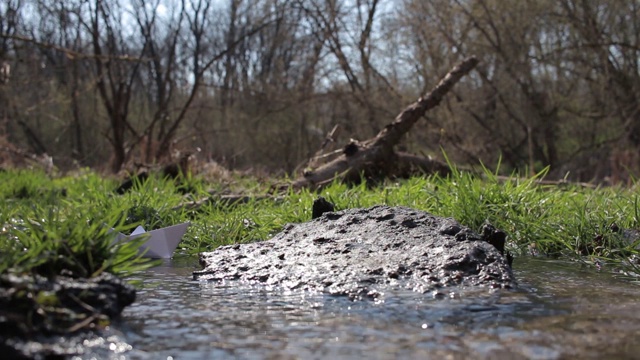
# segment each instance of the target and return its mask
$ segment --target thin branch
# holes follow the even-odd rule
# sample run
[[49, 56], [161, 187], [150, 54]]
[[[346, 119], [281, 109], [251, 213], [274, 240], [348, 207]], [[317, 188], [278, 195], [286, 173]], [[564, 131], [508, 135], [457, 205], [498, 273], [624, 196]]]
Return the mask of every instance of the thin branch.
[[126, 55], [107, 55], [89, 54], [76, 51], [56, 45], [39, 41], [32, 38], [18, 35], [5, 34], [0, 34], [0, 38], [20, 41], [33, 44], [39, 47], [51, 49], [65, 53], [69, 59], [96, 59], [106, 61], [117, 60], [115, 61], [138, 62], [150, 62], [152, 59]]

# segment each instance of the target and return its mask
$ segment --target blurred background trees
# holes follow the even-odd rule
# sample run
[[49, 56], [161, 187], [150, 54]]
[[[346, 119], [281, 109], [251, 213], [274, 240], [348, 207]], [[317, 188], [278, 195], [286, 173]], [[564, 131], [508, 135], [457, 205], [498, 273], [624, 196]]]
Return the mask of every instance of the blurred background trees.
[[290, 172], [319, 149], [325, 135], [338, 123], [342, 128], [340, 141], [369, 138], [394, 118], [400, 110], [428, 90], [458, 61], [473, 54], [481, 60], [477, 69], [459, 83], [441, 107], [432, 110], [405, 141], [408, 151], [439, 156], [442, 148], [455, 163], [495, 165], [501, 157], [504, 171], [534, 171], [550, 166], [552, 176], [571, 180], [624, 183], [640, 174], [640, 120], [640, 4], [635, 0], [270, 0], [6, 0], [0, 7], [0, 145], [20, 148], [34, 154], [48, 154], [61, 169], [87, 165], [115, 172], [133, 161], [150, 163], [166, 161], [177, 152], [200, 150], [201, 160], [214, 160], [230, 168], [252, 168]]

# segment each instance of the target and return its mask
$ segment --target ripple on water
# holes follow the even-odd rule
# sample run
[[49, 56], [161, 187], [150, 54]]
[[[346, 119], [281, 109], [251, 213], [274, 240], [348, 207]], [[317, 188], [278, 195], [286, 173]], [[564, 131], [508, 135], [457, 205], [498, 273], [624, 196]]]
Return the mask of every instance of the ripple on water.
[[581, 269], [575, 264], [518, 258], [514, 266], [522, 289], [518, 291], [496, 291], [460, 289], [447, 289], [437, 296], [401, 290], [386, 293], [383, 302], [352, 302], [345, 298], [313, 293], [287, 292], [230, 282], [223, 284], [191, 281], [194, 264], [168, 264], [151, 270], [135, 279], [142, 281], [138, 295], [138, 301], [123, 313], [123, 327], [126, 339], [134, 348], [138, 357], [156, 358], [170, 356], [181, 358], [312, 358], [316, 357], [359, 358], [440, 358], [447, 356], [478, 358], [517, 358], [550, 359], [575, 356], [589, 358], [635, 354], [640, 350], [634, 339], [640, 334], [640, 307], [635, 300], [640, 293], [638, 286], [616, 281], [611, 276]]

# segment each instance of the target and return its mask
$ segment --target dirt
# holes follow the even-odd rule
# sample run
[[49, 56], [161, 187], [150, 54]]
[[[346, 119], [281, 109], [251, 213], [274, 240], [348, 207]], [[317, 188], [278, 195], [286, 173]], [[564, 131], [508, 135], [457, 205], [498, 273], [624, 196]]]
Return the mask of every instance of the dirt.
[[[39, 275], [24, 275], [7, 274], [0, 276], [0, 352], [11, 358], [64, 358], [85, 353], [90, 346], [84, 340], [99, 338], [95, 333], [106, 329], [114, 319], [118, 318], [123, 309], [135, 301], [135, 289], [124, 281], [109, 273], [103, 273], [96, 277], [89, 279], [60, 276], [46, 278]], [[59, 342], [63, 335], [64, 342]]]
[[425, 293], [451, 286], [474, 286], [492, 288], [514, 288], [516, 283], [511, 270], [509, 259], [504, 254], [505, 234], [489, 225], [484, 226], [481, 236], [453, 219], [437, 217], [425, 212], [403, 207], [376, 206], [368, 209], [352, 209], [336, 212], [327, 212], [306, 223], [287, 225], [284, 230], [267, 241], [221, 247], [212, 252], [202, 253], [199, 260], [204, 270], [193, 272], [194, 280], [224, 281], [234, 280], [289, 290], [314, 291], [348, 297], [354, 300], [380, 298], [389, 288], [406, 288]]

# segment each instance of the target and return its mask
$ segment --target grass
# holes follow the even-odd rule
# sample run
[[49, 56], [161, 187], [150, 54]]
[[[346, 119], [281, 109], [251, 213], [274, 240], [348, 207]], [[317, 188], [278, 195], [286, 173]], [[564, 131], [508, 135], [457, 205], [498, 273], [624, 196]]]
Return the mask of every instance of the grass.
[[[114, 244], [109, 226], [125, 233], [140, 224], [151, 229], [187, 221], [192, 224], [179, 247], [179, 252], [189, 254], [212, 250], [221, 245], [268, 239], [288, 223], [310, 220], [312, 202], [319, 194], [334, 203], [337, 209], [371, 206], [381, 204], [406, 206], [453, 218], [477, 231], [487, 221], [508, 233], [510, 251], [519, 254], [533, 253], [571, 258], [590, 263], [607, 264], [623, 269], [628, 274], [640, 274], [635, 260], [638, 256], [637, 243], [624, 229], [638, 229], [640, 216], [638, 192], [630, 189], [612, 188], [587, 189], [569, 185], [558, 186], [538, 185], [535, 178], [504, 181], [486, 168], [482, 177], [454, 170], [449, 177], [418, 177], [395, 182], [390, 181], [371, 189], [364, 184], [352, 187], [335, 182], [318, 193], [308, 191], [292, 192], [276, 198], [232, 205], [222, 202], [211, 201], [196, 209], [181, 207], [184, 202], [209, 196], [207, 189], [214, 187], [223, 192], [230, 184], [210, 184], [197, 177], [188, 178], [190, 193], [184, 197], [172, 181], [152, 177], [135, 191], [120, 196], [114, 193], [117, 183], [88, 171], [69, 177], [52, 179], [42, 173], [22, 170], [0, 172], [0, 182], [4, 184], [0, 192], [0, 272], [33, 272], [45, 275], [68, 273], [81, 277], [90, 277], [105, 271], [124, 276], [155, 264], [137, 255], [137, 243]], [[235, 182], [252, 195], [265, 195], [270, 187], [255, 180], [243, 178]]]
[[128, 203], [113, 198], [111, 190], [112, 184], [91, 173], [86, 173], [74, 178], [50, 179], [44, 173], [20, 170], [0, 172], [0, 180], [4, 185], [1, 191], [0, 204], [0, 273], [10, 272], [21, 273], [30, 272], [49, 277], [63, 274], [75, 277], [93, 277], [105, 271], [120, 275], [127, 275], [157, 263], [140, 257], [137, 250], [142, 239], [127, 243], [116, 243], [109, 226], [125, 231], [136, 223], [126, 224], [127, 218], [121, 216], [132, 207]]

